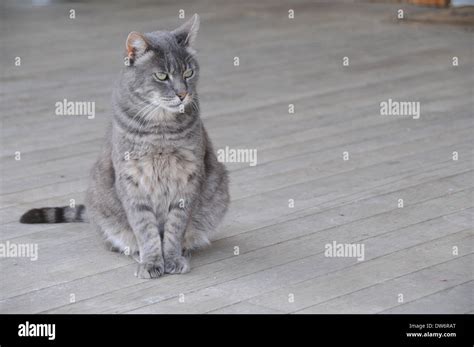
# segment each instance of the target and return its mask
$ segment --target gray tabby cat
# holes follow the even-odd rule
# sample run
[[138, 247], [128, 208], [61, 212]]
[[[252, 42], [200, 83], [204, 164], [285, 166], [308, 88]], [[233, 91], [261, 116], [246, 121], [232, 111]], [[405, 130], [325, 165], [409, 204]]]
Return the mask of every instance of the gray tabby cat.
[[32, 209], [21, 217], [21, 223], [52, 223], [86, 221], [86, 215], [104, 237], [113, 250], [132, 255], [139, 263], [136, 275], [140, 278], [156, 278], [166, 273], [184, 273], [190, 270], [189, 261], [190, 251], [209, 244], [209, 233], [214, 230], [226, 212], [229, 202], [227, 169], [217, 160], [210, 140], [199, 116], [199, 103], [196, 88], [199, 75], [199, 67], [192, 48], [199, 28], [199, 18], [196, 13], [191, 20], [172, 32], [159, 31], [145, 34], [130, 32], [126, 42], [128, 65], [123, 70], [113, 94], [113, 104], [114, 116], [106, 135], [105, 145], [92, 170], [85, 206]]

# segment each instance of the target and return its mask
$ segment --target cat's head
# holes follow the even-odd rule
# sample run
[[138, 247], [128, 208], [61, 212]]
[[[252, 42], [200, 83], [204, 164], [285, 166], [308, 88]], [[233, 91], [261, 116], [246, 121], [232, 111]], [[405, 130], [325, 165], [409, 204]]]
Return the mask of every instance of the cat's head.
[[172, 31], [159, 31], [143, 34], [136, 32], [131, 32], [126, 41], [126, 50], [128, 66], [125, 67], [122, 83], [126, 88], [137, 96], [139, 100], [143, 100], [172, 112], [177, 112], [187, 105], [191, 103], [196, 95], [196, 87], [199, 75], [199, 67], [194, 55], [193, 45], [199, 28], [199, 17], [196, 13], [191, 19], [178, 28]]

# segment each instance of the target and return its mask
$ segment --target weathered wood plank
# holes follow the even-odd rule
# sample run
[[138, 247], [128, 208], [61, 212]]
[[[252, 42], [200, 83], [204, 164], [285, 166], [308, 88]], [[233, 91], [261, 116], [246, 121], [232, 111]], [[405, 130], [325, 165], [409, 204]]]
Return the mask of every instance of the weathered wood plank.
[[[472, 271], [471, 266], [474, 260], [472, 253], [467, 255], [462, 255], [446, 262], [414, 272], [404, 276], [373, 285], [355, 292], [338, 297], [307, 308], [297, 313], [349, 313], [353, 314], [368, 313], [380, 313], [393, 310], [400, 313], [409, 308], [413, 303], [420, 300], [423, 301], [428, 297], [455, 287], [459, 285], [462, 286], [470, 276]], [[452, 302], [464, 302], [468, 298], [461, 295], [457, 297], [451, 297], [452, 300], [445, 301], [445, 305], [438, 306], [435, 310], [440, 313], [447, 308], [452, 306]], [[399, 297], [399, 293], [403, 295], [404, 304], [398, 303]]]
[[[438, 292], [414, 301], [405, 303], [394, 308], [380, 312], [386, 314], [412, 314], [422, 312], [428, 314], [440, 314], [473, 313], [474, 305], [473, 301], [474, 281], [471, 280], [467, 282]], [[469, 273], [465, 278], [473, 278]], [[472, 262], [471, 264], [467, 266], [472, 266]]]
[[[250, 303], [280, 310], [286, 312], [297, 312], [307, 307], [312, 306], [340, 295], [358, 290], [372, 284], [408, 274], [419, 269], [444, 262], [453, 258], [452, 249], [453, 245], [458, 245], [464, 254], [472, 253], [472, 230], [468, 229], [430, 242], [424, 242], [420, 245], [411, 248], [350, 267], [346, 269], [294, 285], [251, 299]], [[288, 296], [291, 292], [295, 297], [294, 302], [288, 302]]]

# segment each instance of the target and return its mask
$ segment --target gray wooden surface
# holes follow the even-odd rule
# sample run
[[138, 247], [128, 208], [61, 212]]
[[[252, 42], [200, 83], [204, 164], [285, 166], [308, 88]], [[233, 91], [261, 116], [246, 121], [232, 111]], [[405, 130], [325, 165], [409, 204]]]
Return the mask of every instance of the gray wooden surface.
[[[308, 0], [285, 2], [245, 0], [232, 2], [204, 1], [176, 5], [174, 1], [101, 2], [69, 4], [65, 2], [32, 9], [24, 5], [3, 4], [1, 26], [1, 179], [0, 200], [1, 242], [38, 244], [38, 261], [21, 258], [0, 258], [0, 313], [422, 313], [464, 313], [473, 311], [473, 159], [472, 155], [473, 111], [473, 30], [459, 26], [412, 23], [409, 15], [428, 10], [397, 4], [317, 4]], [[258, 149], [258, 165], [252, 168], [246, 163], [230, 163], [232, 206], [211, 247], [193, 256], [191, 273], [147, 281], [134, 278], [135, 265], [128, 257], [105, 251], [98, 236], [87, 224], [19, 225], [18, 216], [31, 207], [67, 205], [72, 198], [82, 203], [89, 169], [97, 154], [110, 111], [110, 95], [117, 72], [121, 67], [124, 41], [129, 31], [169, 29], [179, 24], [178, 9], [201, 14], [201, 30], [197, 41], [202, 72], [200, 87], [202, 116], [216, 147]], [[54, 104], [64, 99], [96, 102], [96, 118], [56, 116]], [[421, 118], [380, 115], [379, 103], [388, 99], [421, 102]], [[325, 257], [326, 243], [364, 243], [365, 259]], [[395, 19], [399, 7], [405, 8], [405, 21]], [[67, 18], [71, 7], [76, 10], [76, 20]], [[288, 9], [295, 9], [295, 19], [288, 19]], [[288, 114], [288, 103], [295, 105], [295, 114]], [[13, 66], [16, 56], [21, 57], [21, 66]], [[234, 56], [240, 57], [240, 66], [233, 66]], [[341, 64], [344, 56], [349, 57], [349, 67]], [[459, 66], [451, 65], [454, 56], [459, 58]], [[398, 199], [404, 199], [404, 208], [398, 208]], [[452, 152], [458, 152], [459, 160], [452, 160]], [[342, 160], [345, 151], [349, 152], [349, 160]], [[21, 152], [21, 160], [15, 160], [16, 151]]]

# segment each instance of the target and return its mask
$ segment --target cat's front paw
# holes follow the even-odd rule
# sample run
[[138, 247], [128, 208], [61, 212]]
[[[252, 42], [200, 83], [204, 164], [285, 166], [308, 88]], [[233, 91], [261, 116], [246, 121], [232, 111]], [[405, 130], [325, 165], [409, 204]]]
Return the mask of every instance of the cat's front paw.
[[144, 263], [139, 263], [138, 266], [135, 276], [141, 279], [150, 279], [157, 278], [161, 277], [164, 273], [164, 263], [162, 258], [158, 258], [160, 259], [155, 259], [150, 261], [142, 262]]
[[188, 259], [182, 256], [175, 256], [177, 257], [166, 258], [165, 261], [165, 273], [171, 274], [186, 273], [190, 271], [190, 267]]

